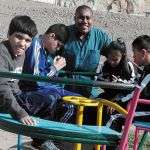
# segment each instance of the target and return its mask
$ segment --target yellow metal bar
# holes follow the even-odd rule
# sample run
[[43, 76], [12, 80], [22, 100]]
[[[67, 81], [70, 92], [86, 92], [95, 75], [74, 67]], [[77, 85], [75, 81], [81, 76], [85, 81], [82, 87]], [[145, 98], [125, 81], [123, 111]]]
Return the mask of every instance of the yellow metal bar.
[[102, 103], [104, 105], [109, 106], [116, 110], [120, 113], [124, 115], [127, 115], [128, 111], [127, 113], [127, 110], [126, 110], [116, 103], [110, 101], [105, 99], [101, 99], [100, 98], [99, 103]]
[[[84, 97], [76, 96], [67, 96], [63, 97], [63, 99], [65, 102], [73, 104], [78, 106], [76, 120], [76, 122], [78, 125], [82, 125], [83, 121], [83, 116], [84, 106], [97, 107], [98, 107], [97, 110], [97, 126], [101, 126], [102, 124], [102, 117], [103, 105], [109, 106], [110, 107], [116, 110], [120, 113], [124, 115], [127, 115], [127, 111], [123, 108], [118, 105], [118, 104], [105, 99], [99, 99], [93, 100], [95, 99], [89, 99]], [[79, 143], [75, 144], [75, 150], [81, 150], [81, 145], [82, 144]], [[97, 145], [95, 146], [96, 150], [100, 150], [100, 145]]]
[[103, 104], [101, 103], [100, 102], [97, 108], [97, 126], [102, 126], [102, 118]]
[[84, 106], [78, 106], [78, 107], [77, 113], [76, 124], [81, 125], [83, 124], [83, 116]]
[[[102, 116], [103, 108], [103, 104], [99, 102], [99, 104], [97, 108], [97, 126], [102, 126]], [[100, 150], [100, 145], [95, 145], [95, 150]]]
[[[80, 125], [81, 127], [83, 123], [83, 116], [84, 106], [78, 106], [77, 113], [77, 114], [76, 118], [77, 116], [76, 120], [76, 124]], [[79, 143], [76, 143], [75, 146], [75, 150], [81, 150], [81, 146], [83, 146]]]
[[64, 96], [63, 99], [65, 102], [70, 103], [75, 105], [79, 105], [86, 106], [94, 107], [98, 106], [99, 102], [98, 101], [93, 99], [89, 99], [85, 97], [79, 96]]

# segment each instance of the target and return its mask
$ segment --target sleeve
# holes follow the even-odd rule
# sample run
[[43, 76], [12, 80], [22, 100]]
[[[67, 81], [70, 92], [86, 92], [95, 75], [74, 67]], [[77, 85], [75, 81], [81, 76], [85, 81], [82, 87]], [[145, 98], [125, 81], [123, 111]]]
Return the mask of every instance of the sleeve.
[[[9, 79], [7, 78], [0, 78], [0, 110], [4, 111], [2, 112], [7, 112], [11, 114], [14, 118], [19, 119], [28, 115], [26, 111], [22, 108], [21, 107], [17, 102], [16, 99], [13, 94], [10, 86]], [[1, 71], [2, 71], [8, 72], [9, 70], [5, 68], [9, 68], [7, 66], [7, 60], [6, 60], [2, 57], [0, 56]]]
[[131, 70], [131, 79], [130, 77], [129, 82], [134, 83], [135, 79], [136, 79], [136, 75], [134, 65], [133, 66], [132, 62], [129, 61], [128, 63]]
[[24, 63], [23, 68], [23, 73], [27, 73], [32, 74], [34, 73], [35, 59], [34, 50], [35, 52], [33, 44], [33, 42], [30, 47], [26, 50], [25, 55]]
[[128, 61], [128, 64], [131, 72], [130, 75], [130, 79], [126, 80], [124, 80], [120, 78], [116, 81], [123, 83], [127, 83], [130, 84], [131, 82], [131, 84], [135, 82], [136, 76], [135, 69], [132, 63], [133, 62]]
[[103, 44], [101, 50], [101, 55], [106, 56], [105, 51], [108, 45], [111, 43], [112, 39], [111, 37], [107, 32], [103, 31], [102, 34], [102, 38], [103, 42], [102, 40]]
[[48, 77], [52, 77], [57, 74], [57, 70], [56, 70], [55, 66], [51, 65], [53, 66], [50, 66], [50, 70], [48, 74], [47, 75]]
[[101, 70], [97, 78], [97, 80], [102, 81], [109, 81], [109, 74], [106, 67], [106, 63], [105, 62], [102, 66]]

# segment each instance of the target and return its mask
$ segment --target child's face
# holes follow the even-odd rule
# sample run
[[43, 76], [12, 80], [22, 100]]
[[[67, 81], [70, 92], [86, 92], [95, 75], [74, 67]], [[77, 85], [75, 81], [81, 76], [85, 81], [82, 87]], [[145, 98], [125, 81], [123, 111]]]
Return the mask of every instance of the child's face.
[[53, 54], [57, 52], [56, 51], [60, 49], [63, 45], [63, 43], [56, 38], [54, 33], [49, 33], [51, 34], [45, 34], [44, 37], [44, 48], [46, 48], [47, 49], [49, 53]]
[[143, 65], [143, 53], [141, 51], [135, 50], [133, 52], [133, 56], [134, 62], [138, 65]]
[[19, 57], [23, 55], [24, 54], [26, 49], [30, 46], [32, 39], [28, 34], [26, 34], [19, 32], [14, 32], [13, 34], [8, 36], [8, 39], [10, 43], [12, 51], [15, 57]]
[[133, 47], [133, 55], [134, 61], [137, 65], [142, 66], [140, 65], [145, 65], [150, 64], [150, 53], [146, 50], [145, 49], [139, 50], [135, 50]]
[[115, 50], [117, 51], [112, 51], [109, 55], [108, 53], [108, 57], [107, 60], [109, 64], [113, 67], [114, 67], [118, 66], [122, 58], [122, 53], [118, 50], [119, 51]]

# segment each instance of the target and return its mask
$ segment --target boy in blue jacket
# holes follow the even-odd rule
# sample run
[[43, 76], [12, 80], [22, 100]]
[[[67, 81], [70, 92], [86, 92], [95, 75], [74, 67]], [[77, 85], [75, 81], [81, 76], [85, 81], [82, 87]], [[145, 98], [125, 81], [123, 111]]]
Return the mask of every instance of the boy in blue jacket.
[[[57, 55], [57, 52], [59, 52], [67, 40], [68, 38], [68, 32], [66, 26], [63, 24], [55, 24], [51, 26], [50, 26], [44, 34], [34, 38], [32, 43], [31, 45], [26, 52], [26, 54], [23, 69], [23, 73], [26, 73], [34, 75], [45, 76], [51, 77], [56, 76], [59, 74], [59, 70], [60, 70], [66, 66], [66, 60], [63, 56]], [[62, 101], [58, 101], [64, 96], [73, 95], [80, 95], [66, 90], [61, 86], [57, 84], [48, 83], [42, 82], [36, 82], [20, 81], [20, 86], [23, 91], [38, 91], [46, 95], [51, 102], [51, 111], [55, 110], [55, 106], [60, 107], [59, 110], [63, 108], [61, 104]], [[73, 105], [64, 105], [65, 111], [65, 115], [61, 116], [59, 120], [63, 122], [67, 122], [72, 115], [74, 110]], [[55, 116], [59, 118], [58, 115], [62, 115], [62, 113], [60, 110], [61, 114], [58, 114]]]

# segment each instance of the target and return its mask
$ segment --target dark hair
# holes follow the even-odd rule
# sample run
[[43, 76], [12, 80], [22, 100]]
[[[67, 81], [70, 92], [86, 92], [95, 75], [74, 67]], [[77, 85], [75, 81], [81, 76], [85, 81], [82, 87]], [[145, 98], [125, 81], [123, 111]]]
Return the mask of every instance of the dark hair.
[[119, 51], [123, 54], [121, 55], [126, 55], [126, 45], [122, 38], [118, 38], [116, 41], [112, 41], [105, 49], [105, 55], [107, 58], [109, 54], [113, 51]]
[[93, 12], [91, 8], [89, 6], [85, 5], [82, 5], [78, 7], [77, 8], [75, 12], [75, 15], [82, 10], [86, 10], [86, 9], [90, 10], [93, 15]]
[[[122, 55], [122, 57], [120, 62], [118, 66], [117, 65], [118, 71], [122, 72], [123, 75], [124, 73], [125, 77], [129, 77], [130, 79], [130, 69], [128, 63], [127, 54], [126, 45], [122, 38], [118, 38], [116, 41], [112, 41], [106, 48], [105, 51], [105, 55], [108, 59], [108, 55], [112, 53], [110, 52], [116, 51], [120, 51]], [[107, 62], [106, 60], [106, 63], [108, 67], [108, 68], [106, 69], [111, 70], [111, 66]]]
[[57, 39], [61, 41], [63, 43], [65, 43], [68, 39], [69, 33], [67, 28], [68, 27], [63, 24], [55, 24], [51, 26], [50, 26], [45, 33], [45, 34], [54, 33], [55, 34]]
[[138, 37], [133, 41], [132, 45], [133, 49], [134, 51], [134, 49], [139, 51], [143, 49], [148, 50], [146, 51], [150, 52], [150, 36], [146, 35], [142, 35]]
[[37, 30], [36, 25], [32, 19], [28, 16], [17, 16], [15, 17], [11, 20], [9, 27], [8, 34], [9, 35], [11, 35], [15, 32], [20, 32], [26, 34], [27, 34], [31, 37], [33, 37], [37, 34]]

